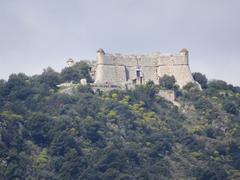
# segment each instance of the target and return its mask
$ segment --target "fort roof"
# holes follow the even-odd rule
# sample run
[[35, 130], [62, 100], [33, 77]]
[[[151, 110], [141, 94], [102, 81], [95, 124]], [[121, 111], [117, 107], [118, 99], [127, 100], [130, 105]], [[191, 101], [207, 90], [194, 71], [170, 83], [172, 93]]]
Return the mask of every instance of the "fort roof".
[[189, 51], [185, 48], [184, 48], [179, 52], [182, 53], [188, 53]]
[[104, 50], [101, 48], [99, 49], [98, 49], [97, 53], [101, 53], [105, 54]]

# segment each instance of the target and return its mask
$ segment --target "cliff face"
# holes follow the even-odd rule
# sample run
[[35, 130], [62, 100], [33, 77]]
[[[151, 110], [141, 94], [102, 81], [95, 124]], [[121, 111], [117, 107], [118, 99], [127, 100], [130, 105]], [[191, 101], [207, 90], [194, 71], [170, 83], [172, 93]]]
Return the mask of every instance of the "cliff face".
[[98, 51], [97, 56], [97, 61], [94, 68], [95, 72], [94, 78], [96, 84], [114, 84], [118, 85], [129, 84], [144, 84], [151, 79], [155, 84], [159, 84], [159, 79], [165, 75], [174, 75], [179, 86], [182, 87], [188, 83], [193, 81], [192, 75], [189, 67], [188, 60], [188, 51], [182, 51], [176, 54], [162, 54], [158, 53], [143, 55], [133, 55], [111, 54], [107, 54], [103, 51]]

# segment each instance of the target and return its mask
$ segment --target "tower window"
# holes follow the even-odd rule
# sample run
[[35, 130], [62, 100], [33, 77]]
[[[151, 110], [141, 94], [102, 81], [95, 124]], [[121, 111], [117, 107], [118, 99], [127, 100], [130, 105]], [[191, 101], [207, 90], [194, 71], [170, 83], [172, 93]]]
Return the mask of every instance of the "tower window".
[[140, 69], [137, 69], [136, 71], [136, 75], [139, 79], [140, 75]]
[[140, 77], [140, 83], [142, 86], [143, 82], [143, 77]]

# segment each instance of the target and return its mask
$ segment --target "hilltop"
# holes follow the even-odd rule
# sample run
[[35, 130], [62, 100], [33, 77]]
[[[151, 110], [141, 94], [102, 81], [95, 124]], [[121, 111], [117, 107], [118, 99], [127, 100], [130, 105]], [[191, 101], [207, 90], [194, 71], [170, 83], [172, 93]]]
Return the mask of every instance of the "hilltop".
[[[90, 83], [92, 80], [86, 63], [81, 62], [64, 69], [59, 73], [50, 68], [45, 69], [42, 74], [30, 77], [23, 74], [12, 74], [7, 81], [0, 81], [0, 179], [113, 179], [192, 179], [207, 180], [240, 179], [240, 88], [219, 80], [208, 81], [206, 77], [200, 73], [193, 73], [193, 79], [199, 83], [189, 83], [181, 89], [175, 83], [174, 77], [166, 76], [161, 79], [161, 85], [156, 85], [150, 81], [143, 85], [138, 85], [135, 89], [122, 91], [114, 90], [107, 92], [93, 91], [91, 86], [76, 85], [80, 79], [85, 79]], [[176, 100], [181, 106], [177, 106], [158, 95], [159, 90], [170, 90], [175, 92]], [[56, 86], [67, 81], [74, 83], [74, 90], [72, 94], [62, 93], [63, 87]]]

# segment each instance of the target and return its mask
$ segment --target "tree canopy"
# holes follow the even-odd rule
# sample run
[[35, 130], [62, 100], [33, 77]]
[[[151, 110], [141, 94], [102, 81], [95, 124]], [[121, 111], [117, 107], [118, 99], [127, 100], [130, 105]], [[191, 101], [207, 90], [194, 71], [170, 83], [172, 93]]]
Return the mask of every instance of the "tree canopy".
[[[192, 82], [181, 89], [176, 88], [174, 77], [164, 76], [160, 81], [161, 87], [150, 82], [145, 85], [138, 86], [133, 90], [122, 91], [116, 90], [99, 93], [93, 91], [90, 86], [81, 86], [71, 94], [62, 93], [56, 85], [67, 80], [77, 82], [82, 78], [90, 79], [87, 65], [80, 63], [59, 73], [50, 68], [45, 69], [41, 75], [36, 75], [31, 77], [24, 74], [12, 74], [7, 81], [0, 80], [0, 179], [100, 179], [197, 179], [201, 180], [210, 179], [222, 180], [227, 179], [240, 179], [240, 117], [239, 113], [240, 107], [240, 93], [239, 88], [219, 80], [209, 81], [207, 86], [201, 88]], [[178, 108], [158, 95], [158, 90], [162, 88], [180, 92], [176, 100], [182, 105]], [[204, 77], [200, 74], [199, 83], [202, 87], [205, 81], [200, 79]]]

